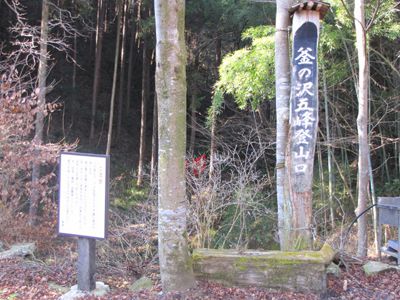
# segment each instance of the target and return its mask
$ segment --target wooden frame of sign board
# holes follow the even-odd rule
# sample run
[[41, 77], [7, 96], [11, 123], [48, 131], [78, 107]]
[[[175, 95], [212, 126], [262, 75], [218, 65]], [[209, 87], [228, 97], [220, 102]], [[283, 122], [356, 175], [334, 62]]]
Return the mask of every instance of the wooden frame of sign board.
[[62, 152], [60, 156], [59, 179], [60, 188], [59, 195], [58, 220], [58, 234], [64, 236], [74, 236], [87, 238], [104, 239], [107, 237], [108, 220], [109, 196], [109, 167], [110, 163], [109, 155], [102, 155], [72, 152]]

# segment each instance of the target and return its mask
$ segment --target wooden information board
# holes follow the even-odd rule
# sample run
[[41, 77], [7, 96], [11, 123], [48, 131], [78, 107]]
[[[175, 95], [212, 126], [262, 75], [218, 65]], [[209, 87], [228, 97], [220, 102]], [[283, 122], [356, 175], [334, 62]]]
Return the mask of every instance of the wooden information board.
[[315, 22], [306, 21], [301, 24], [294, 33], [292, 69], [292, 100], [290, 112], [291, 114], [291, 156], [292, 168], [291, 173], [292, 183], [296, 192], [308, 192], [312, 185], [314, 157], [318, 120], [318, 75], [317, 60], [318, 26], [319, 17], [316, 12], [312, 12]]
[[102, 239], [106, 238], [108, 218], [108, 207], [109, 201], [108, 197], [109, 187], [109, 156], [101, 155], [78, 153], [62, 153], [60, 160], [60, 180], [59, 203], [59, 234]]

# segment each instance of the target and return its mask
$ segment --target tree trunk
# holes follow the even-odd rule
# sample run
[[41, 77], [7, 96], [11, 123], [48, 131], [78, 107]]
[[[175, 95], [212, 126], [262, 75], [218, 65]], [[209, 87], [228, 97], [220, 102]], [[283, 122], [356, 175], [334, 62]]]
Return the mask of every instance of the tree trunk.
[[141, 186], [143, 182], [144, 162], [145, 164], [146, 142], [147, 120], [147, 108], [149, 93], [150, 69], [150, 62], [148, 56], [148, 43], [145, 37], [143, 43], [142, 80], [142, 86], [141, 109], [141, 118], [140, 137], [139, 158], [137, 176], [137, 186]]
[[117, 133], [117, 140], [121, 139], [120, 138], [122, 122], [123, 114], [123, 104], [124, 90], [125, 68], [125, 51], [126, 37], [127, 23], [128, 5], [127, 1], [123, 0], [123, 9], [121, 13], [123, 13], [122, 30], [122, 37], [120, 60], [120, 68], [119, 91], [118, 110]]
[[[368, 70], [367, 47], [365, 24], [365, 15], [364, 0], [355, 0], [354, 7], [354, 13], [356, 33], [356, 44], [358, 57], [359, 71], [358, 98], [358, 107], [357, 126], [359, 147], [358, 170], [358, 206], [356, 210], [357, 215], [363, 212], [366, 208], [368, 196], [368, 186], [369, 182], [368, 165], [369, 148], [368, 141], [368, 76], [369, 78]], [[365, 214], [358, 219], [358, 239], [357, 256], [366, 256], [368, 247], [367, 242], [367, 220]]]
[[[195, 76], [188, 82], [191, 82], [190, 87], [190, 130], [189, 151], [190, 155], [194, 155], [196, 137], [197, 127], [197, 109], [200, 104], [197, 102], [201, 101], [198, 99], [198, 86], [196, 82]], [[192, 57], [189, 57], [189, 60], [192, 61], [193, 69], [194, 74], [198, 72], [199, 66], [199, 57], [198, 53], [193, 53]]]
[[99, 0], [98, 3], [97, 28], [96, 26], [96, 44], [95, 61], [95, 65], [93, 87], [92, 101], [91, 118], [89, 141], [92, 145], [94, 141], [95, 129], [95, 123], [97, 102], [97, 98], [99, 93], [100, 75], [101, 65], [102, 51], [104, 24], [104, 0]]
[[176, 290], [186, 290], [194, 285], [194, 277], [187, 244], [186, 219], [187, 205], [185, 175], [186, 127], [186, 55], [184, 29], [185, 13], [185, 0], [166, 1], [162, 0], [155, 0], [156, 37], [157, 41], [156, 48], [156, 87], [158, 103], [159, 143], [158, 191], [159, 207], [158, 213], [159, 259], [162, 287], [165, 292]]
[[112, 92], [110, 104], [109, 119], [107, 141], [106, 154], [108, 155], [110, 154], [112, 139], [113, 118], [114, 112], [115, 101], [116, 87], [118, 72], [118, 63], [120, 43], [120, 31], [122, 16], [121, 17], [122, 11], [122, 0], [117, 0], [116, 6], [117, 4], [118, 6], [118, 15], [116, 35], [116, 45], [114, 63], [113, 79], [112, 88]]
[[133, 67], [136, 56], [136, 30], [135, 21], [134, 19], [135, 13], [132, 13], [132, 20], [133, 18], [132, 25], [130, 38], [129, 53], [128, 64], [127, 85], [126, 109], [126, 114], [129, 115], [130, 107], [132, 99], [131, 100], [132, 94], [132, 75]]
[[[214, 169], [214, 160], [217, 148], [216, 141], [216, 118], [217, 116], [215, 111], [213, 110], [211, 117], [211, 125], [210, 142], [209, 173], [209, 178], [211, 179]], [[218, 68], [221, 63], [221, 59], [222, 54], [221, 53], [222, 50], [221, 39], [218, 32], [215, 41], [215, 52], [216, 50], [215, 59], [215, 76], [217, 81], [219, 74]]]
[[193, 157], [194, 153], [195, 144], [196, 132], [196, 108], [197, 102], [196, 104], [197, 92], [195, 83], [193, 83], [191, 88], [190, 105], [190, 137], [189, 148], [189, 152]]
[[323, 75], [322, 73], [323, 79], [323, 84], [324, 104], [325, 116], [326, 138], [327, 147], [328, 179], [328, 184], [329, 202], [328, 200], [329, 205], [330, 217], [331, 228], [334, 229], [335, 227], [334, 217], [333, 200], [333, 193], [334, 175], [332, 165], [332, 157], [333, 153], [331, 143], [330, 121], [329, 116], [329, 102], [325, 70], [324, 65], [322, 65]]
[[211, 183], [212, 176], [214, 172], [214, 158], [216, 151], [216, 114], [213, 109], [213, 111], [211, 117], [211, 123], [210, 142], [210, 148], [209, 167], [209, 177]]
[[77, 34], [78, 33], [74, 32], [73, 47], [73, 66], [72, 81], [73, 99], [74, 103], [76, 100], [76, 85], [77, 63]]
[[[374, 238], [374, 246], [375, 252], [381, 259], [381, 253], [380, 244], [378, 240], [378, 208], [375, 206], [372, 211]], [[375, 189], [375, 185], [372, 166], [371, 158], [371, 154], [368, 149], [368, 162], [369, 184], [369, 191], [373, 206], [377, 204]], [[372, 77], [368, 76], [368, 103], [370, 104], [368, 108], [368, 120], [372, 120], [371, 119], [372, 112], [371, 111], [373, 107], [372, 102], [371, 82], [371, 78]], [[389, 171], [387, 168], [386, 153], [383, 146], [384, 162], [387, 170], [387, 180], [390, 180]], [[371, 132], [372, 128], [371, 122], [368, 122], [368, 132]], [[371, 135], [368, 135], [368, 146], [370, 143]], [[370, 60], [370, 54], [368, 48], [368, 54], [367, 56], [369, 62]], [[370, 64], [368, 64], [368, 74], [370, 74]], [[381, 128], [380, 123], [378, 123], [379, 131], [382, 132]], [[382, 145], [383, 145], [382, 136], [381, 141]]]
[[292, 4], [292, 0], [277, 0], [276, 22], [275, 45], [275, 65], [276, 87], [276, 185], [277, 195], [278, 217], [278, 225], [280, 244], [281, 250], [288, 250], [290, 243], [289, 233], [291, 229], [290, 220], [291, 214], [290, 207], [289, 195], [287, 191], [285, 193], [285, 163], [286, 149], [288, 142], [289, 120], [290, 79], [289, 44], [289, 26], [290, 22], [288, 10]]
[[152, 138], [152, 149], [151, 160], [150, 179], [150, 183], [152, 187], [154, 183], [156, 178], [157, 164], [157, 144], [158, 140], [157, 138], [158, 132], [157, 111], [157, 96], [155, 92], [154, 94], [154, 98], [153, 117], [153, 124], [152, 129], [153, 127]]
[[[43, 141], [44, 114], [46, 102], [46, 91], [47, 65], [47, 55], [48, 27], [49, 9], [48, 0], [42, 0], [42, 7], [41, 31], [40, 40], [40, 57], [38, 71], [38, 95], [37, 110], [35, 122], [35, 128], [34, 143], [37, 148], [35, 149], [36, 157], [39, 155], [39, 148]], [[40, 176], [40, 161], [34, 160], [32, 168], [32, 191], [30, 200], [29, 215], [29, 223], [31, 226], [36, 224], [37, 220], [37, 212], [40, 199], [40, 194], [38, 187]]]

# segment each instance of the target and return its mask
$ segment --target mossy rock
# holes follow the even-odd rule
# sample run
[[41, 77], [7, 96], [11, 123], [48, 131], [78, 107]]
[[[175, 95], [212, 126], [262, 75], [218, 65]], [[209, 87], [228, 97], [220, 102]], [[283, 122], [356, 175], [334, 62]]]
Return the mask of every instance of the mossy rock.
[[216, 249], [195, 249], [192, 256], [195, 275], [199, 278], [221, 282], [230, 286], [256, 286], [270, 288], [284, 289], [298, 291], [309, 291], [323, 293], [326, 291], [326, 269], [333, 259], [335, 252], [329, 245], [325, 244], [320, 251], [300, 251], [296, 252], [274, 251], [262, 251], [248, 250], [241, 252], [234, 250]]
[[134, 291], [147, 290], [152, 288], [153, 287], [153, 283], [152, 280], [144, 276], [145, 277], [142, 277], [133, 283], [129, 288], [129, 290]]
[[68, 287], [66, 287], [58, 284], [54, 282], [49, 282], [48, 285], [49, 289], [53, 290], [60, 293], [66, 293], [71, 289]]
[[327, 274], [331, 274], [336, 277], [339, 277], [341, 272], [340, 267], [336, 264], [332, 262], [327, 268]]
[[366, 275], [369, 276], [384, 272], [392, 270], [398, 270], [399, 272], [400, 268], [397, 266], [389, 265], [389, 264], [376, 261], [370, 261], [363, 265], [363, 269]]

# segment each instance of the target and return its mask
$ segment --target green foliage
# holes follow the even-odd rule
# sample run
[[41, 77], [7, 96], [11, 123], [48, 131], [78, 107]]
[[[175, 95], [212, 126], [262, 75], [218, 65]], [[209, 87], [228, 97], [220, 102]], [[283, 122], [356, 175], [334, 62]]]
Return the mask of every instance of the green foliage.
[[[354, 20], [352, 16], [352, 7], [345, 8], [341, 0], [332, 0], [331, 3], [333, 14], [328, 14], [325, 19], [320, 34], [320, 46], [322, 49], [321, 53], [324, 55], [326, 52], [330, 53], [342, 50], [344, 41], [355, 41]], [[368, 33], [368, 37], [371, 39], [376, 38], [385, 38], [393, 41], [400, 36], [400, 26], [397, 13], [396, 5], [394, 0], [388, 0], [386, 1], [379, 1], [379, 6], [377, 7], [377, 1], [369, 1], [366, 6], [366, 11], [367, 25], [370, 26]], [[370, 24], [372, 17], [374, 22]]]
[[[349, 92], [345, 97], [352, 97], [351, 93], [354, 93], [354, 84], [347, 79], [355, 77], [352, 71], [357, 72], [357, 65], [354, 61], [355, 42], [356, 40], [355, 35], [353, 13], [353, 7], [349, 4], [346, 8], [341, 0], [330, 1], [333, 13], [329, 13], [325, 18], [320, 32], [319, 55], [319, 65], [324, 64], [324, 70], [328, 86], [340, 86]], [[382, 57], [375, 55], [374, 51], [370, 51], [370, 66], [372, 82], [371, 88], [374, 88], [374, 83], [379, 82], [378, 90], [371, 89], [372, 93], [376, 95], [382, 93], [382, 69], [391, 59], [385, 60], [386, 56], [391, 53], [385, 53], [384, 44], [392, 41], [400, 36], [400, 26], [395, 7], [396, 7], [395, 1], [389, 0], [387, 1], [369, 1], [366, 4], [366, 20], [369, 27], [367, 34], [370, 49], [374, 47], [378, 44]], [[374, 72], [379, 68], [378, 75]], [[354, 62], [353, 67], [349, 66]]]
[[275, 93], [274, 82], [275, 82], [274, 73], [274, 43], [273, 28], [269, 26], [260, 26], [255, 28], [250, 28], [243, 33], [242, 38], [251, 40], [251, 45], [247, 47], [234, 52], [225, 56], [219, 69], [220, 78], [216, 85], [217, 90], [233, 95], [236, 102], [240, 109], [244, 109], [250, 104], [253, 109], [256, 109], [262, 101], [272, 99]]
[[223, 97], [223, 91], [217, 88], [214, 92], [212, 100], [212, 104], [209, 108], [208, 110], [207, 123], [206, 125], [209, 127], [211, 127], [211, 126], [213, 119], [221, 113], [224, 100]]
[[[371, 28], [370, 35], [373, 37], [382, 37], [393, 41], [400, 37], [400, 26], [398, 14], [398, 4], [393, 0], [386, 0], [381, 2], [380, 7], [376, 16], [374, 19], [373, 25]], [[372, 15], [374, 9], [376, 5], [376, 1], [372, 1], [368, 7], [369, 9], [369, 15]]]
[[[387, 0], [383, 1], [379, 0], [367, 1], [366, 4], [365, 15], [366, 13], [367, 26], [370, 26], [369, 35], [370, 38], [376, 37], [385, 38], [390, 40], [394, 40], [400, 36], [400, 26], [398, 18], [398, 9], [396, 8], [398, 5], [395, 0]], [[331, 0], [331, 4], [334, 16], [334, 20], [333, 22], [336, 29], [339, 34], [349, 34], [353, 36], [355, 35], [354, 28], [353, 9], [351, 6], [344, 7], [342, 0]], [[341, 47], [339, 43], [337, 47]]]
[[111, 203], [112, 206], [116, 207], [125, 211], [129, 211], [136, 205], [144, 202], [147, 198], [149, 194], [149, 187], [145, 186], [146, 187], [137, 187], [135, 183], [137, 181], [133, 179], [127, 179], [123, 178], [114, 182], [113, 190], [116, 190], [116, 195]]
[[93, 4], [88, 1], [84, 0], [75, 0], [77, 1], [73, 1], [73, 3], [75, 6], [75, 8], [80, 15], [85, 17], [95, 13], [95, 6], [91, 5]]
[[[342, 162], [332, 168], [333, 176], [333, 182], [332, 199], [333, 203], [329, 204], [329, 175], [327, 167], [322, 170], [323, 174], [319, 174], [321, 170], [315, 167], [314, 172], [313, 195], [313, 216], [316, 228], [317, 235], [323, 237], [330, 233], [326, 231], [329, 221], [329, 213], [330, 205], [332, 205], [335, 221], [339, 227], [341, 221], [352, 219], [354, 216], [354, 211], [357, 205], [356, 192], [355, 186], [357, 185], [357, 169], [353, 168], [348, 170], [349, 173], [345, 172], [346, 166]], [[340, 175], [340, 173], [337, 168], [338, 166], [342, 169], [340, 170], [347, 175], [343, 179]], [[324, 182], [320, 181], [323, 176]], [[342, 181], [346, 179], [346, 183]]]
[[[6, 298], [1, 297], [0, 299], [11, 300], [18, 299], [19, 297], [18, 293], [12, 293], [7, 296], [6, 297]], [[6, 288], [5, 290], [0, 290], [0, 296], [2, 296], [2, 295], [7, 293], [8, 292]]]
[[320, 31], [320, 37], [319, 46], [322, 51], [320, 51], [321, 55], [327, 52], [330, 53], [337, 51], [343, 48], [343, 40], [349, 38], [348, 35], [349, 32], [343, 31], [335, 24], [324, 24], [321, 30]]
[[400, 195], [400, 179], [396, 178], [386, 183], [385, 183], [383, 187], [383, 188], [378, 189], [377, 192], [378, 196], [391, 197], [399, 197]]
[[140, 22], [140, 29], [138, 33], [139, 37], [145, 38], [149, 39], [153, 37], [155, 33], [155, 18], [154, 16], [150, 16], [145, 19], [141, 19]]
[[257, 185], [248, 184], [242, 187], [237, 187], [233, 195], [233, 202], [223, 211], [218, 229], [215, 234], [214, 239], [212, 243], [215, 248], [234, 248], [236, 247], [258, 249], [256, 248], [271, 249], [275, 249], [276, 246], [273, 235], [276, 220], [268, 212], [274, 210], [275, 202], [267, 201], [268, 197]]
[[[234, 248], [239, 246], [241, 247], [255, 249], [268, 249], [272, 250], [280, 248], [275, 241], [273, 236], [275, 223], [277, 221], [267, 216], [255, 213], [256, 209], [251, 203], [246, 203], [250, 206], [246, 208], [241, 205], [230, 205], [224, 211], [221, 217], [221, 222], [218, 230], [216, 232], [212, 244], [214, 248]], [[268, 209], [266, 203], [260, 202], [256, 205], [265, 205], [264, 209]]]
[[246, 26], [253, 26], [264, 23], [267, 15], [274, 15], [274, 7], [271, 5], [266, 5], [262, 3], [252, 3], [247, 0], [187, 0], [186, 13], [187, 23], [191, 28], [196, 27], [213, 31], [224, 32], [241, 32]]

